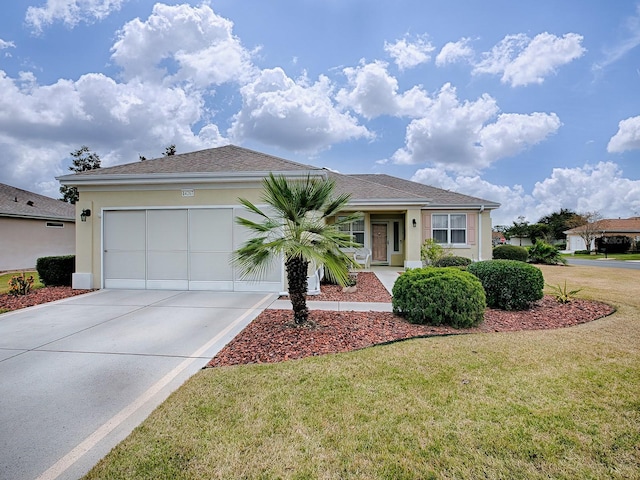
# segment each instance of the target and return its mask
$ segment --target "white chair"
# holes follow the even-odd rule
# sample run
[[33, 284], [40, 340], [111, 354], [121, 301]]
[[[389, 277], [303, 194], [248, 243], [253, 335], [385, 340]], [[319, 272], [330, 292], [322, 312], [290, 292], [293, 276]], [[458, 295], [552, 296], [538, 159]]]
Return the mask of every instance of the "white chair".
[[362, 265], [366, 268], [370, 268], [371, 258], [372, 253], [370, 249], [364, 247], [362, 248], [358, 248], [354, 251], [353, 256], [355, 262]]
[[308, 284], [307, 293], [309, 295], [319, 295], [321, 292], [321, 282], [324, 277], [324, 267], [316, 268], [315, 264], [309, 267], [311, 271], [307, 277], [307, 286]]

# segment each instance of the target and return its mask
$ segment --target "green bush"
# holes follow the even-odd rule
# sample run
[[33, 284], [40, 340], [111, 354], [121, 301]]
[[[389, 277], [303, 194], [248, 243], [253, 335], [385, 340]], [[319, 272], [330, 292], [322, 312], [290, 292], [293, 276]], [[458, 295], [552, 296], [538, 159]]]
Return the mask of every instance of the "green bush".
[[65, 256], [59, 256], [41, 257], [37, 259], [36, 265], [36, 269], [39, 275], [41, 283], [46, 286], [71, 286], [72, 279], [72, 275], [75, 271], [75, 255], [69, 255]]
[[528, 259], [530, 263], [553, 265], [560, 264], [566, 264], [567, 262], [562, 256], [556, 247], [542, 241], [537, 240], [534, 245], [528, 248]]
[[435, 267], [465, 267], [472, 263], [471, 259], [465, 257], [449, 255], [442, 257], [434, 262], [433, 265]]
[[493, 248], [493, 259], [498, 259], [515, 260], [523, 262], [526, 262], [528, 258], [528, 253], [526, 248], [514, 245], [501, 245]]
[[589, 255], [590, 253], [590, 251], [588, 250], [577, 250], [573, 252], [574, 254], [583, 255]]
[[429, 267], [409, 270], [399, 276], [394, 285], [392, 305], [394, 314], [405, 317], [411, 323], [434, 325], [447, 325], [457, 328], [468, 328], [479, 324], [483, 319], [486, 306], [485, 294], [481, 283], [473, 275], [455, 268], [439, 268]]
[[487, 303], [490, 307], [508, 310], [525, 310], [534, 302], [543, 297], [544, 279], [541, 271], [537, 267], [520, 261], [510, 260], [489, 260], [473, 263], [468, 267], [468, 271], [479, 278], [485, 290]]

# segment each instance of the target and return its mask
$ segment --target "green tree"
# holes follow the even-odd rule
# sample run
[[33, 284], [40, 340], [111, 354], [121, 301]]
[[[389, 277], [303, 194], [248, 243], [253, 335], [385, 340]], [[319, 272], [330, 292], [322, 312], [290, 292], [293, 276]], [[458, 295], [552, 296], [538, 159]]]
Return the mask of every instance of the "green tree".
[[557, 240], [566, 241], [566, 234], [563, 233], [571, 228], [570, 223], [577, 215], [573, 210], [561, 208], [559, 212], [554, 212], [539, 219], [538, 223], [548, 225], [549, 229], [549, 236], [551, 240]]
[[[242, 198], [238, 199], [246, 209], [259, 217], [258, 221], [237, 217], [238, 224], [249, 229], [254, 236], [241, 245], [234, 255], [234, 261], [244, 275], [261, 275], [276, 261], [284, 257], [288, 283], [288, 291], [292, 304], [295, 325], [305, 325], [308, 321], [308, 311], [306, 302], [308, 266], [310, 262], [323, 266], [340, 285], [347, 285], [349, 266], [354, 266], [353, 259], [339, 249], [355, 246], [348, 232], [341, 231], [339, 227], [360, 218], [358, 214], [337, 217], [349, 200], [350, 194], [344, 194], [334, 197], [334, 181], [309, 177], [304, 180], [288, 180], [284, 177], [271, 174], [263, 182], [263, 201], [269, 208], [269, 212], [263, 211], [248, 200]], [[335, 223], [327, 223], [331, 217], [335, 217]]]
[[[98, 154], [90, 151], [89, 147], [83, 145], [77, 150], [69, 154], [73, 157], [72, 165], [68, 169], [76, 173], [101, 168], [101, 161]], [[61, 200], [73, 204], [77, 202], [79, 198], [79, 194], [76, 187], [64, 185], [60, 187], [60, 192], [62, 196]]]
[[165, 148], [163, 155], [164, 156], [172, 156], [176, 154], [176, 145], [174, 144], [172, 144]]
[[529, 235], [529, 222], [525, 220], [525, 216], [518, 216], [518, 222], [514, 221], [512, 226], [508, 227], [505, 231], [509, 238], [514, 237], [519, 237], [520, 247], [522, 244], [522, 238], [527, 238]]

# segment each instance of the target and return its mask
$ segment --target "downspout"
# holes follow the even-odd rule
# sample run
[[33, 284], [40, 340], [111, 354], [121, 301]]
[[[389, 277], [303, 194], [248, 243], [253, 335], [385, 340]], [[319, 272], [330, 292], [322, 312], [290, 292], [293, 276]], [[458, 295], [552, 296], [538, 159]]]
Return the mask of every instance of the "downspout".
[[483, 260], [482, 255], [482, 213], [484, 212], [485, 206], [481, 205], [478, 217], [478, 261], [482, 261]]

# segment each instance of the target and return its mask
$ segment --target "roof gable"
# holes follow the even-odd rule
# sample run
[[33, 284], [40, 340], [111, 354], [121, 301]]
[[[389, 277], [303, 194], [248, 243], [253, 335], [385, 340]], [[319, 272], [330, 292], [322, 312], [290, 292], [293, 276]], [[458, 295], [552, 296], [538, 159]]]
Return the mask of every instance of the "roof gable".
[[40, 218], [45, 219], [75, 221], [75, 206], [65, 202], [0, 183], [0, 216], [6, 216], [24, 218]]

